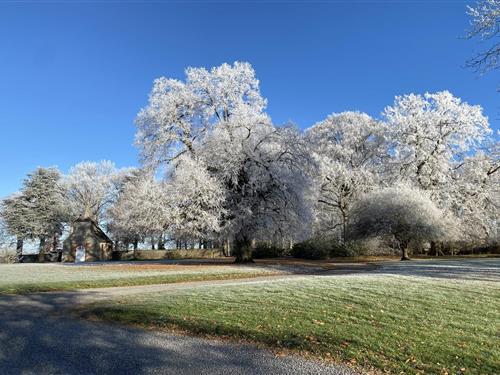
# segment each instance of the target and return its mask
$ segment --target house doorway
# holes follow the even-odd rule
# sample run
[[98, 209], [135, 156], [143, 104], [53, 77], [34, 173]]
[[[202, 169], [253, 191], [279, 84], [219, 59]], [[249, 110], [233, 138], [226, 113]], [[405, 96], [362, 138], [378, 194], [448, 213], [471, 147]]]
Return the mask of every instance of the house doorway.
[[80, 262], [85, 262], [85, 257], [86, 253], [85, 248], [84, 246], [79, 246], [76, 248], [75, 259], [75, 263]]

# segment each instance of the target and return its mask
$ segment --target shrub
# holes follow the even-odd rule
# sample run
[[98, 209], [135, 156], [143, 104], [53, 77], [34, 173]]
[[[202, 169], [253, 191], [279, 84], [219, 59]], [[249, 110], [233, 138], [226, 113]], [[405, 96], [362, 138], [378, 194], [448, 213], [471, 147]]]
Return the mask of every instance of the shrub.
[[275, 246], [263, 243], [259, 243], [253, 250], [252, 253], [252, 257], [256, 259], [269, 258], [274, 258], [281, 257], [288, 254], [286, 254], [286, 250]]
[[307, 259], [324, 259], [329, 258], [332, 251], [333, 246], [333, 242], [322, 239], [314, 238], [295, 244], [293, 247], [291, 253], [293, 257]]
[[297, 244], [292, 248], [292, 256], [305, 259], [325, 259], [333, 257], [343, 257], [363, 255], [367, 253], [368, 249], [362, 241], [352, 241], [345, 244], [342, 244], [335, 240], [324, 238], [318, 238], [316, 237]]
[[18, 260], [15, 251], [6, 250], [0, 249], [0, 263], [16, 263]]

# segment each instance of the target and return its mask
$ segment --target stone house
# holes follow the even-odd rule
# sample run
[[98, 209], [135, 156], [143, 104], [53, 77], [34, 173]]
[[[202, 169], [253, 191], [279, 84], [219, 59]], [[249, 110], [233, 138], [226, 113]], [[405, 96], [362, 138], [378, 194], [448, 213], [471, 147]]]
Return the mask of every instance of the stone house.
[[71, 233], [63, 243], [62, 262], [69, 262], [103, 261], [112, 259], [113, 242], [98, 226], [96, 222], [88, 218], [80, 218], [73, 222]]

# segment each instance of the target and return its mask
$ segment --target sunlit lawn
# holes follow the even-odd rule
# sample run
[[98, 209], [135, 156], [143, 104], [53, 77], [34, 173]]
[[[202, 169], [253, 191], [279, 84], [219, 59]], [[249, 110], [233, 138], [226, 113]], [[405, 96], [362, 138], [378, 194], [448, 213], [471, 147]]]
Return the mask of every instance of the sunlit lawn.
[[259, 267], [244, 267], [228, 265], [180, 265], [158, 264], [120, 264], [102, 263], [104, 264], [79, 266], [60, 264], [0, 264], [0, 294], [11, 293], [28, 293], [33, 292], [105, 287], [157, 284], [191, 281], [211, 280], [244, 278], [271, 274], [277, 272]]
[[500, 321], [500, 291], [498, 283], [483, 281], [467, 281], [382, 275], [314, 277], [246, 285], [200, 287], [122, 298], [118, 301], [110, 301], [89, 307], [90, 314], [105, 319], [155, 327], [176, 328], [196, 332], [244, 338], [281, 348], [293, 349], [341, 362], [349, 362], [366, 368], [373, 367], [395, 373], [449, 373], [500, 374], [500, 350], [498, 333]]

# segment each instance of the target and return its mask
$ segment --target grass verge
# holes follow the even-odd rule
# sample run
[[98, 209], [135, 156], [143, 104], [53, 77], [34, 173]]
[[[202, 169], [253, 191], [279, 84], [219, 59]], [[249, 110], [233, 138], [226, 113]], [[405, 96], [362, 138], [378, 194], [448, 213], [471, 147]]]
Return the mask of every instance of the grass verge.
[[38, 292], [72, 290], [79, 289], [145, 285], [175, 283], [211, 280], [219, 280], [249, 278], [268, 275], [279, 274], [279, 272], [274, 270], [256, 267], [216, 266], [142, 265], [128, 265], [124, 266], [108, 265], [70, 267], [61, 265], [42, 265], [0, 265], [0, 294], [24, 294]]
[[275, 347], [296, 350], [340, 362], [346, 362], [367, 368], [374, 368], [393, 373], [459, 373], [489, 374], [500, 373], [500, 350], [498, 344], [498, 326], [500, 319], [500, 290], [495, 282], [451, 280], [396, 276], [365, 275], [359, 276], [301, 278], [278, 282], [236, 286], [201, 287], [122, 298], [92, 305], [86, 309], [86, 314], [107, 320], [150, 327], [187, 330], [191, 332], [243, 338]]

